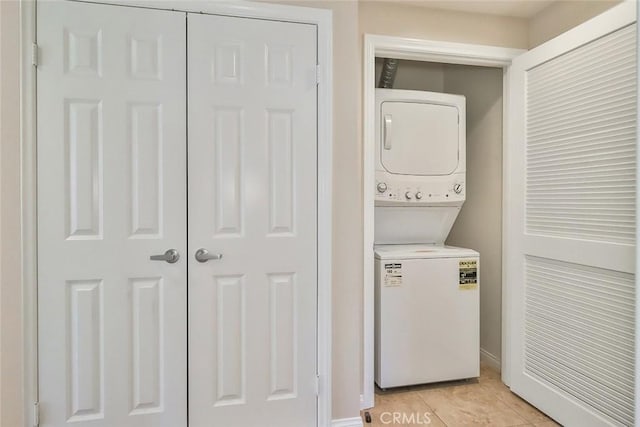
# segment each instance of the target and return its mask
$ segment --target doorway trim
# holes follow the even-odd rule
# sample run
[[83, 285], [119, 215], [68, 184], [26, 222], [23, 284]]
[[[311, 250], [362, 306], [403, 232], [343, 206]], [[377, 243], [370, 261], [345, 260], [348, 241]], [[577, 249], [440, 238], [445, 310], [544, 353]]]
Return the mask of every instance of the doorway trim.
[[[512, 59], [525, 52], [525, 50], [491, 46], [416, 39], [368, 34], [364, 35], [363, 75], [363, 232], [363, 275], [364, 281], [363, 302], [363, 380], [361, 402], [361, 409], [366, 409], [374, 406], [374, 262], [374, 233], [375, 133], [375, 57], [389, 57], [408, 60], [503, 68], [503, 171], [508, 157], [508, 147], [506, 127], [508, 120], [508, 109], [506, 103], [508, 91], [509, 69]], [[504, 267], [503, 261], [502, 282], [502, 380], [509, 385], [509, 368], [508, 359], [509, 339], [507, 322], [509, 309]], [[503, 258], [507, 251], [505, 235], [506, 222], [510, 214], [508, 205], [503, 198], [502, 248]], [[508, 184], [503, 175], [503, 196], [508, 194]]]
[[[317, 363], [318, 387], [317, 427], [330, 427], [332, 420], [332, 245], [332, 157], [333, 133], [333, 27], [331, 10], [238, 0], [233, 2], [162, 0], [83, 0], [92, 3], [179, 11], [310, 24], [317, 26], [317, 51], [319, 83], [317, 89], [317, 198], [318, 203], [317, 220], [318, 287], [317, 302]], [[37, 285], [37, 176], [36, 149], [37, 145], [36, 84], [37, 43], [36, 24], [37, 0], [20, 0], [20, 113], [21, 187], [21, 250], [23, 345], [23, 417], [24, 427], [38, 425], [38, 376]]]

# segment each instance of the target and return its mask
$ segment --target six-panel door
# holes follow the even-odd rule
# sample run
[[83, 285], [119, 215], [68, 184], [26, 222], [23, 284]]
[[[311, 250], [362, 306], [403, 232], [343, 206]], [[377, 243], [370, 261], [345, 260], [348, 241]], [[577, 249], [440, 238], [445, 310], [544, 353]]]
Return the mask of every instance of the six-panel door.
[[[43, 426], [82, 425], [111, 427], [186, 426], [187, 359], [186, 312], [186, 71], [185, 14], [69, 2], [42, 2], [38, 4], [38, 39], [42, 54], [38, 70], [38, 224], [39, 394]], [[149, 260], [151, 255], [162, 254], [171, 247], [184, 256], [177, 263]]]
[[[316, 232], [316, 26], [70, 2], [41, 2], [38, 7], [38, 35], [41, 57], [38, 69], [38, 200], [39, 394], [42, 426], [186, 426], [188, 405], [190, 426], [245, 425], [311, 426], [316, 423], [316, 303], [317, 299]], [[201, 263], [193, 258], [197, 248], [223, 253], [224, 258]], [[149, 258], [175, 248], [181, 257], [174, 263]], [[187, 251], [187, 208], [190, 243]], [[187, 126], [187, 84], [189, 89], [189, 110]], [[189, 180], [189, 202], [187, 206], [187, 173]], [[187, 373], [187, 350], [191, 364]]]
[[[316, 424], [316, 318], [317, 285], [316, 92], [316, 27], [311, 25], [204, 15], [190, 15], [188, 20], [189, 138], [189, 413], [191, 426], [312, 426]], [[199, 262], [193, 256], [200, 249], [222, 255], [222, 259]]]

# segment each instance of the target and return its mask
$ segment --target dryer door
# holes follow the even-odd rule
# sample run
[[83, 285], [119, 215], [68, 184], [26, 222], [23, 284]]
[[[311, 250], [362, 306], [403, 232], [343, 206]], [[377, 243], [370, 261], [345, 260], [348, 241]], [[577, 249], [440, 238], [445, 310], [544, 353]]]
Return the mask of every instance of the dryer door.
[[389, 172], [394, 174], [415, 175], [448, 175], [454, 172], [458, 166], [459, 158], [459, 111], [455, 106], [423, 103], [397, 102], [388, 101], [382, 103], [380, 111], [380, 145], [382, 166]]

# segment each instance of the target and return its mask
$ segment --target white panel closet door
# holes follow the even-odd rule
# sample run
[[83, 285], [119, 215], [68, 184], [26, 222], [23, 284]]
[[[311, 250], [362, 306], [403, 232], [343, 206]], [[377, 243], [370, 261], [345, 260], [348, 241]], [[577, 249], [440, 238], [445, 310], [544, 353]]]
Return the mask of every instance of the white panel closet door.
[[[316, 27], [311, 25], [207, 15], [188, 15], [189, 124], [189, 369], [189, 418], [191, 427], [218, 426], [249, 426], [308, 427], [316, 424], [317, 235], [316, 114]], [[193, 255], [201, 248], [224, 257], [202, 263], [195, 260]]]
[[[37, 73], [38, 95], [38, 234], [39, 392], [42, 426], [143, 427], [172, 427], [187, 426], [186, 299], [186, 62], [185, 14], [96, 4], [39, 1], [38, 6], [38, 40], [41, 58]], [[161, 254], [173, 247], [184, 256], [175, 264], [149, 260], [150, 255]]]
[[511, 68], [509, 180], [508, 202], [510, 210], [505, 250], [507, 254], [507, 284], [510, 293], [511, 385], [513, 390], [564, 425], [573, 426], [634, 425], [635, 246], [636, 158], [636, 2], [626, 2], [516, 59]]

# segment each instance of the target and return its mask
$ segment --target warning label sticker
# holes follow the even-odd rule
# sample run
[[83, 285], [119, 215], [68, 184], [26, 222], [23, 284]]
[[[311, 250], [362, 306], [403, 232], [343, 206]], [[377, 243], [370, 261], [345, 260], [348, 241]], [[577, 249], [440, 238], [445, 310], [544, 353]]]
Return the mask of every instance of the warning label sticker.
[[459, 263], [459, 290], [470, 290], [477, 289], [478, 285], [477, 260], [460, 260]]
[[385, 265], [384, 286], [390, 287], [395, 286], [402, 286], [402, 263], [394, 263], [392, 264], [390, 263]]

